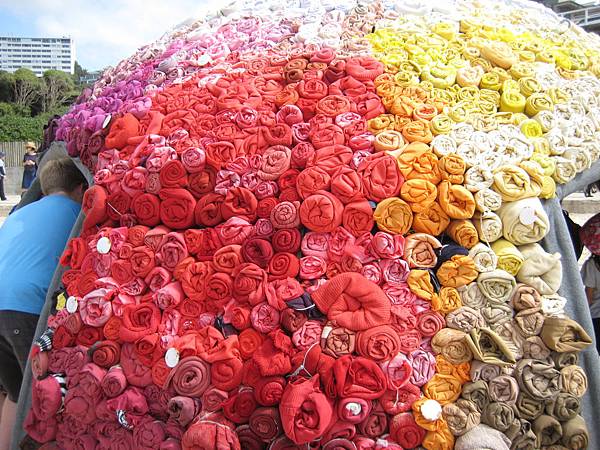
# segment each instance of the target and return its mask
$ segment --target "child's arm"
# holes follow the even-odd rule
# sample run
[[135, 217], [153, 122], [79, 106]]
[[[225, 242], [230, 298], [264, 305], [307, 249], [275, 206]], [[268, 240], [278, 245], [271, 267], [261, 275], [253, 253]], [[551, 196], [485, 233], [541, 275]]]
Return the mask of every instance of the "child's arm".
[[595, 288], [586, 286], [585, 289], [586, 294], [588, 302], [589, 305], [591, 306], [594, 301], [593, 302]]

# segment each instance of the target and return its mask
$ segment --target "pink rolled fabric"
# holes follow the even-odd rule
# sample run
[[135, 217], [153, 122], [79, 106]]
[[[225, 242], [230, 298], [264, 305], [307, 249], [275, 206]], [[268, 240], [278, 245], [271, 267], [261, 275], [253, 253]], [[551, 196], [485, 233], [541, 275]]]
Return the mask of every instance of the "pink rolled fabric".
[[276, 329], [279, 325], [280, 321], [280, 314], [278, 310], [265, 301], [254, 306], [251, 313], [251, 321], [254, 328], [260, 332], [265, 334]]
[[153, 292], [155, 292], [164, 287], [171, 281], [172, 275], [168, 270], [163, 267], [155, 267], [147, 275], [144, 280], [149, 289]]
[[168, 284], [155, 292], [154, 299], [156, 304], [162, 309], [167, 309], [176, 307], [183, 300], [185, 296], [181, 284], [177, 281]]
[[405, 238], [401, 235], [392, 235], [388, 233], [379, 231], [381, 232], [376, 232], [371, 241], [371, 250], [376, 257], [385, 258], [393, 259], [402, 257], [404, 252]]
[[326, 260], [322, 258], [317, 256], [307, 256], [300, 259], [300, 268], [299, 275], [301, 279], [308, 280], [314, 280], [319, 278], [323, 276], [327, 269], [327, 265]]
[[413, 370], [409, 381], [416, 386], [422, 386], [428, 382], [433, 376], [435, 373], [435, 358], [432, 353], [422, 350], [417, 350], [409, 354], [407, 358]]
[[64, 393], [66, 386], [66, 380], [62, 377], [58, 375], [51, 375], [41, 380], [33, 380], [32, 385], [31, 407], [37, 418], [43, 420], [47, 420], [55, 417], [57, 413], [62, 406], [64, 398]]
[[297, 330], [293, 333], [292, 340], [293, 344], [300, 350], [305, 350], [311, 347], [312, 345], [320, 343], [323, 327], [320, 322], [313, 320], [308, 320]]
[[110, 318], [112, 314], [112, 307], [110, 299], [115, 292], [111, 290], [102, 288], [103, 289], [97, 289], [84, 296], [79, 303], [79, 313], [84, 324], [95, 327], [102, 327]]
[[362, 422], [370, 414], [372, 407], [372, 401], [356, 397], [341, 398], [337, 404], [337, 414], [340, 420], [355, 424]]
[[173, 271], [177, 265], [189, 255], [184, 235], [183, 233], [175, 232], [171, 232], [164, 236], [156, 253], [156, 259], [158, 263], [168, 270]]
[[381, 269], [383, 280], [388, 283], [398, 284], [399, 283], [405, 282], [408, 277], [410, 270], [407, 262], [404, 260], [398, 258], [396, 259], [384, 259], [379, 262], [379, 266]]
[[184, 167], [188, 173], [197, 173], [203, 171], [206, 163], [206, 154], [202, 148], [194, 147], [190, 147], [181, 152], [181, 160]]
[[328, 254], [329, 247], [330, 233], [311, 232], [307, 232], [304, 236], [302, 240], [301, 247], [302, 254], [305, 256], [314, 256], [322, 258], [327, 258]]
[[275, 229], [286, 229], [297, 228], [300, 223], [300, 217], [298, 211], [300, 206], [299, 202], [282, 201], [276, 205], [271, 212], [270, 217], [272, 224]]
[[387, 413], [392, 416], [404, 412], [412, 410], [412, 404], [422, 396], [420, 388], [410, 383], [408, 383], [401, 388], [393, 391], [387, 390], [379, 400], [379, 402]]

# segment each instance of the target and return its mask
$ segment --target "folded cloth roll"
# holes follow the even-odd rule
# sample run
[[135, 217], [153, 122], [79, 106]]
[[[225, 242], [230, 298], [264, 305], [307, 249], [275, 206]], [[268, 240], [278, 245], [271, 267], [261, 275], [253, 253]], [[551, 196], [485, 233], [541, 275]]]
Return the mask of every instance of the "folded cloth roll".
[[461, 392], [462, 380], [456, 376], [451, 374], [436, 373], [423, 387], [423, 393], [428, 398], [436, 401], [442, 406], [455, 401], [459, 398]]
[[448, 328], [444, 328], [437, 333], [432, 339], [431, 344], [433, 349], [436, 354], [440, 354], [452, 364], [458, 365], [462, 363], [470, 361], [473, 357], [473, 354], [467, 342], [467, 334], [462, 331]]
[[516, 277], [518, 281], [534, 288], [542, 295], [551, 295], [557, 292], [562, 280], [562, 267], [560, 254], [556, 253], [552, 254], [545, 252], [541, 245], [535, 243], [520, 246], [518, 249], [524, 257], [524, 261]]
[[390, 197], [397, 195], [404, 180], [404, 178], [400, 172], [395, 159], [386, 153], [377, 153], [362, 160], [358, 165], [357, 172], [362, 180], [363, 193], [367, 199], [378, 202]]
[[583, 417], [578, 415], [562, 424], [562, 432], [561, 443], [569, 449], [582, 450], [588, 448], [589, 438], [589, 434], [586, 423]]
[[[515, 406], [518, 413], [522, 419], [529, 420], [534, 420], [538, 417], [543, 414], [545, 405], [545, 403], [533, 397], [527, 393], [521, 390], [518, 395], [517, 400]], [[550, 398], [545, 401], [550, 401], [553, 397]]]
[[355, 348], [356, 338], [356, 334], [352, 331], [342, 327], [333, 327], [327, 324], [323, 329], [321, 337], [321, 346], [324, 353], [336, 358], [344, 355], [353, 353]]
[[187, 427], [200, 411], [201, 407], [200, 400], [182, 396], [175, 396], [170, 399], [168, 403], [168, 409], [169, 417], [183, 427]]
[[475, 360], [471, 362], [470, 374], [471, 378], [474, 382], [481, 380], [488, 382], [494, 378], [500, 375], [502, 369], [498, 366], [485, 363]]
[[481, 308], [487, 304], [487, 298], [483, 294], [481, 290], [476, 282], [472, 282], [466, 286], [456, 289], [459, 291], [463, 305], [466, 306], [477, 309]]
[[541, 308], [531, 308], [519, 311], [515, 316], [514, 320], [519, 329], [520, 333], [525, 337], [529, 337], [538, 336], [542, 328], [544, 320], [544, 316]]
[[514, 371], [514, 375], [519, 385], [521, 392], [535, 399], [544, 401], [556, 395], [559, 391], [559, 385], [560, 373], [556, 370], [551, 362], [528, 359], [522, 359], [517, 363]]
[[486, 188], [479, 191], [474, 194], [475, 204], [476, 202], [476, 209], [481, 212], [489, 211], [497, 211], [502, 204], [502, 199], [500, 195], [491, 189]]
[[436, 251], [441, 248], [441, 244], [437, 239], [430, 235], [425, 233], [414, 233], [406, 237], [404, 248], [404, 259], [409, 263], [409, 267], [414, 268], [432, 268], [436, 266], [437, 262], [437, 255]]
[[470, 401], [475, 404], [479, 412], [483, 412], [490, 400], [488, 386], [487, 382], [483, 380], [478, 381], [465, 383], [462, 388], [462, 392], [461, 394], [462, 398]]
[[312, 297], [319, 310], [326, 314], [330, 321], [334, 321], [340, 326], [356, 331], [365, 330], [372, 327], [389, 323], [391, 304], [384, 292], [375, 284], [358, 273], [342, 273], [333, 278], [313, 292]]
[[184, 189], [172, 188], [164, 188], [159, 191], [159, 196], [161, 200], [160, 207], [160, 218], [162, 223], [168, 227], [176, 230], [190, 228], [194, 225], [195, 221], [194, 213], [196, 202], [192, 194]]
[[563, 432], [560, 422], [554, 417], [547, 415], [541, 415], [532, 422], [532, 428], [537, 438], [538, 444], [542, 446], [549, 446], [555, 444], [561, 439]]
[[478, 231], [471, 221], [464, 219], [456, 219], [451, 221], [449, 225], [446, 229], [446, 234], [451, 237], [453, 241], [466, 248], [469, 249], [473, 248], [479, 241], [478, 235]]
[[481, 273], [477, 279], [477, 284], [484, 296], [493, 304], [501, 304], [506, 303], [510, 300], [516, 285], [514, 277], [503, 270], [497, 269], [490, 272]]
[[438, 165], [440, 169], [442, 180], [446, 180], [454, 184], [463, 184], [466, 167], [464, 159], [457, 153], [445, 155], [439, 160]]
[[182, 359], [174, 369], [170, 373], [166, 381], [166, 385], [171, 385], [176, 392], [180, 395], [188, 397], [200, 397], [210, 384], [210, 367], [205, 361], [195, 356], [190, 356]]
[[511, 442], [506, 435], [498, 430], [484, 424], [479, 424], [461, 436], [457, 438], [454, 448], [456, 450], [510, 450]]
[[506, 375], [500, 375], [488, 381], [490, 399], [495, 402], [507, 403], [513, 406], [517, 399], [519, 391], [519, 387], [517, 381], [512, 376]]
[[593, 342], [587, 333], [578, 323], [571, 319], [564, 317], [546, 317], [541, 331], [540, 336], [548, 348], [557, 352], [572, 352], [581, 351]]
[[466, 285], [477, 279], [478, 274], [473, 261], [468, 255], [454, 255], [449, 260], [442, 263], [437, 270], [436, 274], [439, 281], [443, 286], [458, 288]]
[[432, 302], [432, 309], [442, 314], [448, 314], [454, 311], [462, 306], [460, 295], [456, 289], [452, 287], [444, 287], [440, 290], [439, 295], [433, 297]]
[[407, 279], [407, 283], [411, 292], [417, 296], [430, 301], [437, 295], [434, 290], [431, 279], [431, 273], [427, 270], [415, 269], [410, 271]]
[[229, 450], [241, 450], [239, 439], [233, 429], [226, 425], [209, 419], [199, 419], [190, 426], [183, 434], [181, 440], [181, 446], [182, 450], [210, 449]]
[[399, 352], [400, 343], [398, 335], [394, 328], [388, 325], [379, 325], [357, 333], [356, 344], [356, 353], [361, 356], [371, 359], [377, 362], [382, 362], [391, 360]]
[[470, 192], [476, 193], [487, 190], [492, 186], [493, 182], [493, 176], [492, 172], [488, 169], [479, 165], [470, 168], [466, 171], [465, 176], [465, 186]]
[[529, 174], [523, 169], [514, 165], [504, 165], [495, 170], [494, 175], [494, 180], [493, 189], [497, 192], [501, 194], [503, 201], [508, 202], [513, 202], [522, 199], [532, 197], [536, 197], [540, 194], [541, 190], [540, 186], [532, 183]]
[[279, 412], [277, 408], [271, 407], [262, 407], [255, 410], [250, 417], [249, 422], [250, 427], [253, 432], [260, 437], [263, 441], [267, 442], [272, 440], [281, 434], [282, 428]]
[[513, 307], [516, 311], [520, 311], [525, 309], [536, 308], [541, 307], [541, 303], [542, 299], [538, 291], [531, 287], [524, 284], [517, 284], [512, 296], [511, 303]]
[[417, 448], [422, 442], [425, 436], [425, 430], [418, 425], [415, 421], [413, 414], [409, 412], [404, 412], [394, 416], [390, 424], [390, 436], [394, 441], [399, 443], [404, 448]]
[[461, 185], [454, 185], [447, 181], [442, 181], [438, 186], [438, 201], [442, 209], [450, 218], [457, 219], [468, 219], [472, 217], [475, 210], [475, 201], [472, 193]]
[[560, 370], [565, 367], [571, 365], [577, 365], [579, 360], [578, 356], [578, 352], [566, 352], [560, 353], [556, 352], [552, 352], [550, 356], [554, 363], [556, 368]]
[[398, 390], [408, 383], [412, 376], [413, 370], [411, 363], [403, 353], [399, 352], [390, 360], [379, 364], [386, 377], [388, 390]]
[[505, 203], [501, 206], [498, 212], [503, 224], [503, 237], [517, 246], [537, 242], [544, 238], [549, 229], [549, 220], [538, 198], [528, 198], [517, 201]]
[[478, 243], [470, 249], [469, 254], [475, 265], [476, 270], [480, 273], [487, 272], [491, 272], [497, 268], [498, 261], [498, 257], [490, 247], [482, 243]]
[[437, 189], [435, 185], [429, 181], [420, 179], [412, 179], [404, 182], [402, 185], [400, 192], [400, 197], [409, 204], [413, 212], [421, 212], [425, 210], [433, 203], [434, 203], [437, 197]]
[[524, 257], [516, 246], [507, 240], [505, 239], [499, 239], [492, 243], [491, 247], [498, 258], [498, 269], [501, 269], [507, 272], [513, 276], [516, 276], [524, 261]]
[[417, 232], [429, 234], [433, 236], [438, 236], [446, 229], [450, 222], [450, 218], [448, 216], [443, 210], [438, 202], [435, 202], [425, 211], [415, 214], [413, 220], [413, 229]]
[[460, 436], [466, 433], [476, 426], [480, 424], [481, 418], [481, 414], [474, 403], [465, 399], [458, 399], [455, 403], [451, 403], [444, 405], [442, 410], [444, 418], [453, 434], [456, 436]]
[[363, 399], [356, 397], [342, 398], [337, 404], [337, 414], [340, 419], [341, 420], [349, 423], [356, 424], [360, 423], [368, 417], [371, 411], [372, 405], [372, 401]]
[[318, 191], [314, 194], [309, 196], [302, 202], [299, 212], [302, 224], [312, 231], [321, 232], [330, 232], [334, 230], [342, 223], [343, 205], [335, 196], [328, 192], [324, 191]]
[[478, 329], [472, 329], [465, 339], [467, 345], [471, 351], [474, 358], [485, 363], [503, 366], [510, 366], [516, 362], [515, 357], [502, 338], [489, 328], [480, 328]]
[[377, 204], [377, 206], [373, 214], [373, 217], [379, 229], [395, 234], [405, 235], [410, 230], [413, 220], [413, 214], [410, 206], [404, 201], [396, 197], [392, 197], [384, 200]]
[[502, 402], [496, 402], [492, 401], [487, 404], [482, 413], [481, 418], [481, 422], [488, 425], [497, 430], [505, 432], [511, 427], [515, 419], [515, 411], [509, 404]]
[[478, 233], [479, 240], [484, 241], [488, 243], [492, 243], [497, 240], [502, 236], [502, 222], [499, 216], [495, 213], [491, 211], [487, 211], [482, 213], [476, 212], [473, 217], [472, 221]]
[[565, 367], [560, 370], [560, 380], [559, 384], [561, 391], [574, 395], [576, 397], [581, 398], [587, 390], [588, 381], [585, 373], [582, 368], [576, 365], [571, 365]]
[[469, 333], [474, 328], [480, 328], [485, 326], [485, 321], [478, 309], [476, 309], [466, 306], [462, 306], [446, 315], [446, 325], [450, 328], [462, 331], [465, 333]]
[[385, 375], [379, 366], [372, 360], [361, 357], [355, 357], [350, 355], [346, 355], [334, 361], [330, 371], [323, 374], [323, 383], [325, 392], [330, 398], [354, 396], [368, 400], [380, 398], [386, 390], [387, 382]]
[[581, 400], [577, 397], [571, 394], [563, 392], [560, 392], [555, 396], [547, 400], [545, 404], [545, 413], [555, 418], [561, 422], [567, 421], [575, 417], [580, 412], [581, 406]]

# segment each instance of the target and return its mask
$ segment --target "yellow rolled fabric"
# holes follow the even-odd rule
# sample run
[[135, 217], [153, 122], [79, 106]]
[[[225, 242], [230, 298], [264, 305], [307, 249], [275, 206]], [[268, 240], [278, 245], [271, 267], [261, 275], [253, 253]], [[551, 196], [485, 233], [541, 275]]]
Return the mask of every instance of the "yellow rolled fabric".
[[398, 149], [404, 146], [406, 142], [405, 142], [404, 138], [400, 132], [393, 130], [384, 130], [377, 134], [373, 143], [376, 152], [391, 151]]
[[500, 67], [494, 67], [489, 71], [492, 73], [496, 73], [499, 77], [501, 83], [507, 80], [512, 78], [510, 74], [504, 69]]
[[473, 217], [472, 221], [478, 233], [478, 239], [487, 243], [491, 243], [499, 239], [502, 235], [502, 223], [498, 215], [490, 210], [485, 212], [476, 212]]
[[542, 50], [536, 54], [536, 60], [539, 61], [551, 64], [555, 64], [555, 57], [553, 53], [549, 50]]
[[429, 67], [425, 67], [421, 73], [421, 78], [424, 80], [429, 81], [437, 88], [445, 89], [453, 85], [456, 80], [457, 69], [451, 66], [446, 65], [440, 62], [430, 65]]
[[503, 234], [504, 238], [516, 245], [520, 245], [537, 242], [544, 238], [549, 229], [549, 220], [538, 197], [531, 197], [516, 201], [504, 203], [497, 212], [501, 219], [503, 224]]
[[477, 229], [470, 220], [462, 219], [455, 219], [457, 220], [452, 220], [446, 229], [446, 233], [450, 238], [463, 247], [470, 249], [476, 245], [479, 241], [479, 237]]
[[479, 58], [481, 55], [479, 49], [475, 47], [465, 47], [463, 50], [462, 55], [466, 60], [470, 61], [474, 59]]
[[455, 37], [457, 32], [456, 27], [452, 24], [444, 22], [438, 22], [432, 26], [431, 31], [436, 34], [444, 38], [445, 40], [450, 41]]
[[514, 113], [512, 116], [512, 121], [511, 123], [516, 126], [520, 126], [520, 124], [524, 121], [528, 119], [528, 116], [524, 113]]
[[558, 183], [562, 184], [566, 183], [571, 180], [576, 176], [577, 172], [575, 163], [571, 160], [566, 158], [560, 157], [554, 157], [555, 165], [555, 169], [552, 178]]
[[492, 90], [488, 89], [481, 89], [480, 92], [480, 98], [483, 100], [488, 101], [495, 104], [495, 105], [499, 107], [500, 105], [500, 100], [501, 96], [499, 92], [497, 91]]
[[503, 92], [501, 96], [500, 103], [500, 111], [504, 112], [519, 113], [523, 113], [525, 110], [527, 100], [519, 91], [513, 90], [509, 90]]
[[515, 91], [520, 92], [520, 87], [518, 81], [517, 81], [513, 79], [508, 79], [503, 81], [501, 90], [503, 91], [501, 92], [510, 91]]
[[421, 179], [429, 181], [436, 185], [441, 181], [441, 175], [439, 169], [437, 156], [432, 152], [427, 144], [420, 142], [411, 142], [397, 155], [395, 155], [399, 169], [405, 179]]
[[479, 99], [476, 103], [480, 112], [485, 115], [492, 115], [496, 113], [497, 111], [497, 106], [495, 102], [490, 101], [483, 99]]
[[478, 66], [482, 67], [484, 71], [489, 72], [493, 67], [493, 65], [487, 60], [483, 58], [477, 58], [471, 61], [471, 65], [475, 67]]
[[516, 276], [524, 262], [524, 257], [515, 245], [505, 239], [499, 239], [490, 245], [492, 249], [498, 258], [497, 268], [505, 271], [509, 273], [513, 276]]
[[535, 77], [535, 70], [531, 64], [526, 62], [518, 62], [512, 66], [508, 71], [510, 75], [514, 78], [518, 80], [522, 78], [531, 77]]
[[521, 92], [524, 96], [528, 97], [534, 93], [542, 91], [541, 84], [535, 78], [531, 76], [526, 76], [528, 77], [523, 77], [519, 79], [518, 84]]
[[466, 101], [471, 103], [475, 102], [479, 99], [480, 95], [480, 91], [478, 87], [470, 86], [465, 87], [461, 87], [458, 91], [457, 97], [459, 101]]
[[552, 177], [548, 176], [544, 176], [542, 180], [542, 189], [540, 194], [540, 198], [544, 199], [548, 199], [556, 197], [556, 183]]
[[468, 117], [473, 107], [466, 102], [467, 101], [463, 101], [458, 103], [451, 107], [447, 113], [449, 118], [455, 122], [464, 122]]
[[406, 202], [407, 202], [413, 212], [423, 212], [433, 204], [437, 197], [437, 190], [436, 185], [426, 180], [418, 179], [412, 179], [404, 182], [401, 188], [400, 197]]
[[471, 86], [478, 87], [480, 83], [482, 77], [484, 73], [483, 68], [478, 66], [474, 67], [464, 67], [457, 70], [456, 78], [456, 82], [462, 87]]
[[449, 182], [444, 180], [438, 186], [438, 201], [442, 209], [450, 218], [457, 219], [468, 219], [472, 217], [475, 210], [475, 202], [473, 196], [473, 194], [461, 185], [453, 185]]
[[551, 151], [550, 149], [550, 145], [548, 141], [545, 137], [540, 137], [542, 138], [537, 138], [531, 139], [531, 141], [533, 145], [534, 151], [534, 156], [535, 154], [544, 155], [550, 155]]
[[527, 160], [519, 163], [519, 167], [526, 171], [530, 177], [531, 182], [533, 187], [537, 192], [538, 189], [541, 193], [543, 182], [544, 173], [542, 167], [535, 161], [531, 160]]
[[406, 282], [411, 292], [421, 298], [432, 301], [437, 295], [431, 282], [431, 276], [429, 270], [414, 269], [409, 272]]
[[479, 87], [482, 89], [487, 89], [497, 91], [501, 89], [502, 83], [500, 76], [496, 73], [492, 72], [486, 72], [481, 78]]
[[525, 107], [525, 112], [528, 116], [532, 117], [539, 113], [539, 112], [543, 110], [547, 110], [551, 111], [554, 107], [554, 103], [548, 94], [542, 93], [535, 93], [530, 96], [527, 99]]
[[394, 126], [395, 118], [393, 114], [383, 114], [371, 119], [367, 123], [367, 130], [372, 133], [376, 135], [385, 130], [393, 130]]
[[540, 194], [540, 189], [537, 189], [532, 185], [530, 177], [527, 172], [523, 169], [513, 165], [503, 165], [494, 172], [494, 182], [493, 187], [502, 197], [503, 201], [510, 202], [529, 197], [534, 197]]
[[521, 61], [529, 63], [535, 62], [535, 58], [536, 56], [534, 52], [527, 50], [523, 50], [518, 52], [517, 52]]
[[546, 91], [546, 92], [549, 96], [551, 99], [553, 103], [558, 104], [565, 103], [569, 101], [570, 99], [570, 95], [566, 92], [563, 90], [559, 88], [551, 88]]
[[401, 199], [396, 197], [392, 197], [384, 200], [378, 204], [373, 214], [374, 219], [381, 230], [396, 234], [404, 235], [409, 231], [412, 224], [413, 214], [409, 205]]
[[513, 113], [509, 112], [497, 112], [494, 116], [498, 123], [501, 124], [512, 124], [513, 122]]
[[498, 122], [494, 115], [473, 114], [468, 117], [468, 122], [472, 124], [473, 128], [477, 131], [489, 132], [498, 129]]
[[439, 114], [432, 119], [430, 123], [430, 128], [434, 136], [442, 134], [447, 134], [451, 132], [454, 124], [454, 122], [448, 115], [444, 114]]
[[487, 41], [484, 46], [480, 48], [481, 56], [494, 65], [506, 69], [510, 69], [514, 64], [518, 63], [518, 56], [507, 43], [496, 41]]
[[453, 184], [463, 184], [464, 180], [464, 176], [466, 169], [466, 164], [463, 158], [457, 154], [451, 154], [443, 156], [439, 161], [438, 164], [441, 174], [442, 179], [449, 181]]
[[533, 119], [527, 119], [520, 123], [520, 129], [523, 134], [529, 139], [538, 138], [543, 136], [543, 132], [542, 127], [539, 122]]

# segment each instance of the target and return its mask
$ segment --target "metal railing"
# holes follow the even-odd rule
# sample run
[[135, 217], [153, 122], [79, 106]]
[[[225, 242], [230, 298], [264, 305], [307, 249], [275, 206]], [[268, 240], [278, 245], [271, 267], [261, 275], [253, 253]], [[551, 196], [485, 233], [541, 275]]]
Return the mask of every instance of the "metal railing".
[[600, 6], [591, 6], [566, 12], [557, 14], [560, 16], [571, 21], [576, 24], [582, 27], [598, 25], [600, 24]]

